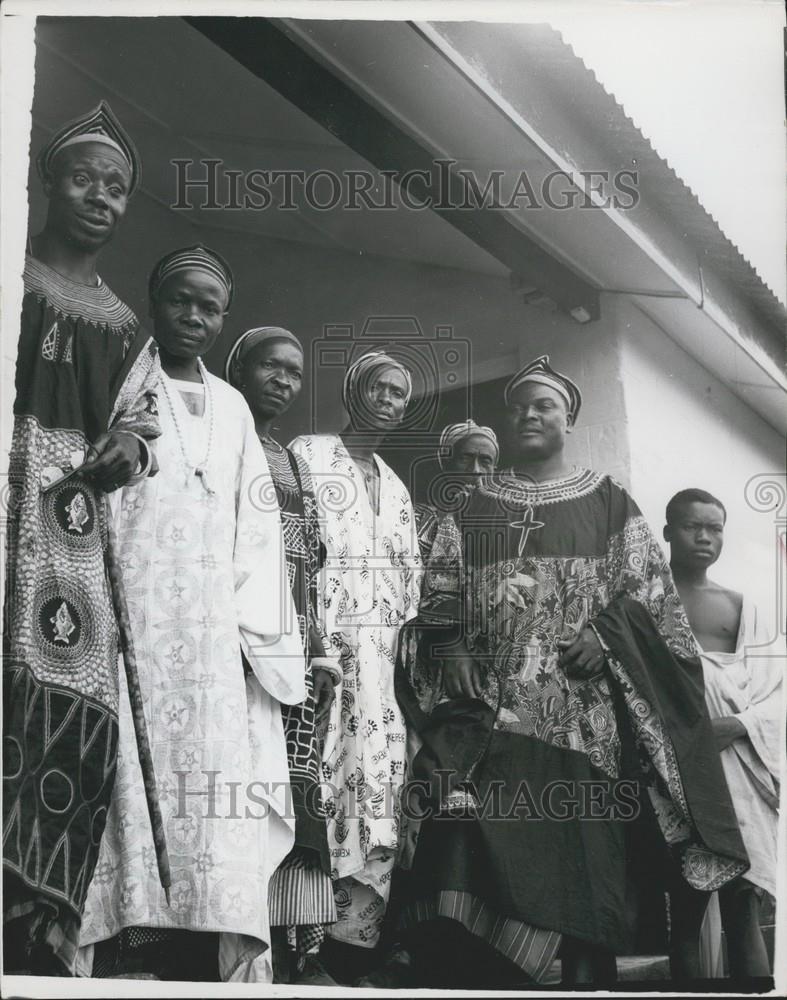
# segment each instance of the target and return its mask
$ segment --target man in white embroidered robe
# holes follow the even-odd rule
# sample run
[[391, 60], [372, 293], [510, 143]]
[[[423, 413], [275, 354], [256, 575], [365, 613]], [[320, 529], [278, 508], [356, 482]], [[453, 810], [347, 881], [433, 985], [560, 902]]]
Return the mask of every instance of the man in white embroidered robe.
[[[122, 717], [118, 774], [96, 875], [87, 900], [82, 944], [113, 940], [117, 974], [139, 966], [164, 978], [211, 978], [212, 973], [224, 980], [270, 981], [268, 905], [269, 878], [294, 843], [294, 821], [287, 800], [289, 777], [280, 703], [294, 704], [305, 699], [303, 651], [287, 579], [279, 514], [268, 468], [247, 404], [240, 393], [207, 372], [199, 357], [215, 343], [231, 300], [232, 278], [218, 254], [192, 246], [164, 257], [151, 277], [151, 310], [162, 359], [160, 477], [124, 493], [117, 517], [119, 544], [172, 873], [171, 905], [157, 883], [140, 776], [127, 716]], [[95, 956], [106, 961], [106, 945]]]

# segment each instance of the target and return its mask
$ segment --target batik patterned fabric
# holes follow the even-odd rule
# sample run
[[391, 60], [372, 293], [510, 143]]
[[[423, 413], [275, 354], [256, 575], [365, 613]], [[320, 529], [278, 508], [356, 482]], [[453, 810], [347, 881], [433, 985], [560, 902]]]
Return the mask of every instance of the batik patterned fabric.
[[[746, 861], [704, 710], [697, 650], [663, 553], [632, 499], [610, 477], [579, 469], [562, 480], [537, 485], [508, 473], [468, 492], [462, 511], [442, 520], [432, 550], [419, 618], [405, 628], [396, 687], [408, 723], [422, 743], [412, 762], [413, 776], [431, 782], [441, 765], [452, 771], [439, 789], [431, 783], [432, 807], [440, 816], [408, 831], [406, 856], [412, 867], [405, 925], [431, 913], [463, 920], [482, 902], [485, 913], [471, 927], [536, 980], [545, 973], [564, 933], [621, 952], [627, 945], [627, 859], [638, 816], [660, 835], [660, 854], [651, 865], [663, 873], [678, 859], [687, 881], [708, 891], [745, 870]], [[443, 648], [461, 634], [483, 671], [481, 699], [448, 699], [437, 660], [430, 651], [436, 638]], [[558, 639], [575, 637], [587, 624], [594, 628], [607, 654], [605, 672], [588, 679], [569, 679], [559, 665]], [[618, 783], [621, 779], [637, 781], [634, 793]], [[625, 807], [625, 795], [633, 796], [633, 812]], [[584, 799], [592, 787], [599, 803]]]
[[[271, 875], [293, 846], [293, 822], [286, 796], [289, 782], [281, 706], [304, 701], [304, 652], [286, 576], [281, 526], [267, 463], [244, 398], [224, 382], [210, 375], [204, 415], [192, 416], [172, 380], [162, 374], [161, 436], [156, 445], [160, 467], [159, 475], [122, 492], [116, 519], [119, 549], [172, 873], [171, 905], [167, 905], [159, 880], [128, 701], [122, 697], [117, 778], [96, 872], [86, 903], [81, 943], [87, 947], [135, 926], [219, 933], [219, 969], [223, 980], [270, 981], [268, 892]], [[86, 947], [80, 971], [88, 970], [92, 961]], [[180, 428], [191, 465], [185, 460], [176, 426]], [[245, 676], [241, 648], [252, 668]], [[195, 475], [196, 462], [204, 469], [204, 477]]]
[[305, 653], [305, 681], [307, 696], [302, 704], [282, 706], [295, 820], [295, 848], [273, 876], [270, 892], [271, 926], [311, 926], [311, 931], [293, 935], [300, 952], [307, 940], [309, 952], [318, 950], [325, 924], [335, 921], [336, 913], [330, 879], [330, 866], [325, 818], [321, 815], [320, 764], [316, 730], [312, 672], [309, 661], [309, 629], [320, 630], [317, 613], [317, 576], [322, 564], [318, 517], [310, 473], [304, 462], [287, 449], [262, 440], [281, 514], [288, 574]]
[[129, 430], [151, 440], [159, 433], [156, 400], [159, 361], [151, 339], [139, 331], [136, 317], [104, 283], [89, 287], [69, 280], [30, 257], [24, 271], [24, 294], [16, 378], [15, 422], [11, 449], [4, 643], [4, 817], [5, 919], [27, 916], [38, 910], [36, 947], [46, 941], [68, 968], [72, 968], [83, 902], [95, 867], [114, 778], [117, 738], [119, 638], [105, 562], [108, 541], [106, 495], [72, 470], [84, 461], [89, 444], [108, 430]]
[[373, 947], [378, 941], [398, 845], [400, 814], [398, 798], [405, 770], [405, 725], [394, 695], [393, 673], [400, 626], [417, 611], [421, 566], [411, 501], [405, 486], [380, 458], [375, 455], [380, 485], [379, 510], [372, 510], [362, 475], [338, 435], [299, 437], [290, 446], [309, 467], [316, 494], [322, 535], [327, 554], [318, 593], [318, 611], [343, 672], [330, 715], [322, 758], [323, 798], [328, 819], [328, 836], [338, 920], [328, 931], [330, 936], [362, 947]]
[[423, 503], [414, 503], [413, 506], [422, 565], [427, 565], [437, 533], [441, 514], [435, 506]]

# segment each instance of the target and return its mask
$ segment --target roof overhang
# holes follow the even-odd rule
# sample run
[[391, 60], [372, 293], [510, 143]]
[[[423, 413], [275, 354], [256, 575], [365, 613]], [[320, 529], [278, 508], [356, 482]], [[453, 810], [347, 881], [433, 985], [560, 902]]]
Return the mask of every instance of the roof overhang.
[[[783, 371], [785, 311], [697, 200], [627, 118], [620, 107], [550, 26], [512, 25], [471, 22], [432, 23], [294, 20], [274, 21], [190, 18], [190, 22], [380, 169], [423, 169], [438, 159], [451, 160], [454, 183], [461, 170], [471, 171], [482, 188], [495, 171], [502, 171], [509, 186], [524, 173], [536, 197], [552, 184], [552, 194], [572, 188], [581, 195], [563, 209], [521, 198], [515, 206], [435, 210], [509, 268], [519, 285], [542, 290], [565, 310], [587, 321], [597, 315], [599, 292], [628, 295], [657, 325], [772, 425], [787, 430], [786, 381]], [[611, 198], [621, 171], [635, 171], [637, 200]], [[558, 189], [548, 178], [561, 174]]]

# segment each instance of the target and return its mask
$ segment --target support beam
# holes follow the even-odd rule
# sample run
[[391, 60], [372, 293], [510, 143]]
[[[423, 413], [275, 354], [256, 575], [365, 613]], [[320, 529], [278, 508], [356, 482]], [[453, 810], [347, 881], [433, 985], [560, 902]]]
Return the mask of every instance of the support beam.
[[[433, 177], [436, 169], [434, 154], [388, 119], [383, 113], [301, 47], [270, 19], [218, 17], [187, 17], [186, 21], [358, 154], [378, 168], [403, 174], [419, 170]], [[486, 207], [455, 208], [464, 202], [466, 191], [462, 180], [447, 170], [443, 179], [449, 192], [444, 208], [439, 202], [431, 209], [513, 272], [541, 290], [567, 314], [582, 309], [592, 320], [599, 317], [599, 291], [537, 244], [510, 221], [504, 212]], [[412, 198], [425, 199], [431, 191], [431, 183], [415, 174], [408, 187]]]

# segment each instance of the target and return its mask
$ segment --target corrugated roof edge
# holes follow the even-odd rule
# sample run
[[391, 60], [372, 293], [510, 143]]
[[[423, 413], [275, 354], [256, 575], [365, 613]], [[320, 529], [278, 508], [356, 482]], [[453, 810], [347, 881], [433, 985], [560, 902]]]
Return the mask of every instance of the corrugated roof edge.
[[[562, 33], [551, 26], [543, 25], [549, 32], [571, 58], [574, 70], [580, 67], [585, 75], [592, 79], [594, 87], [604, 94], [618, 118], [617, 125], [626, 124], [628, 135], [620, 131], [620, 136], [644, 145], [637, 152], [654, 157], [675, 181], [703, 222], [712, 232], [695, 231], [691, 234], [696, 242], [707, 244], [709, 235], [715, 237], [717, 247], [704, 248], [706, 253], [711, 250], [710, 260], [720, 277], [731, 277], [757, 308], [771, 321], [785, 329], [787, 325], [787, 308], [739, 248], [724, 232], [719, 223], [704, 206], [695, 192], [679, 175], [666, 158], [662, 156], [642, 130], [627, 113], [617, 97], [607, 89], [593, 69], [587, 65], [571, 44], [564, 39]], [[664, 192], [648, 192], [664, 204]], [[730, 255], [737, 266], [733, 268], [733, 273], [728, 273]], [[561, 71], [560, 80], [564, 85], [568, 80]], [[696, 221], [690, 217], [681, 220], [687, 224]], [[538, 43], [546, 41], [545, 31]]]

